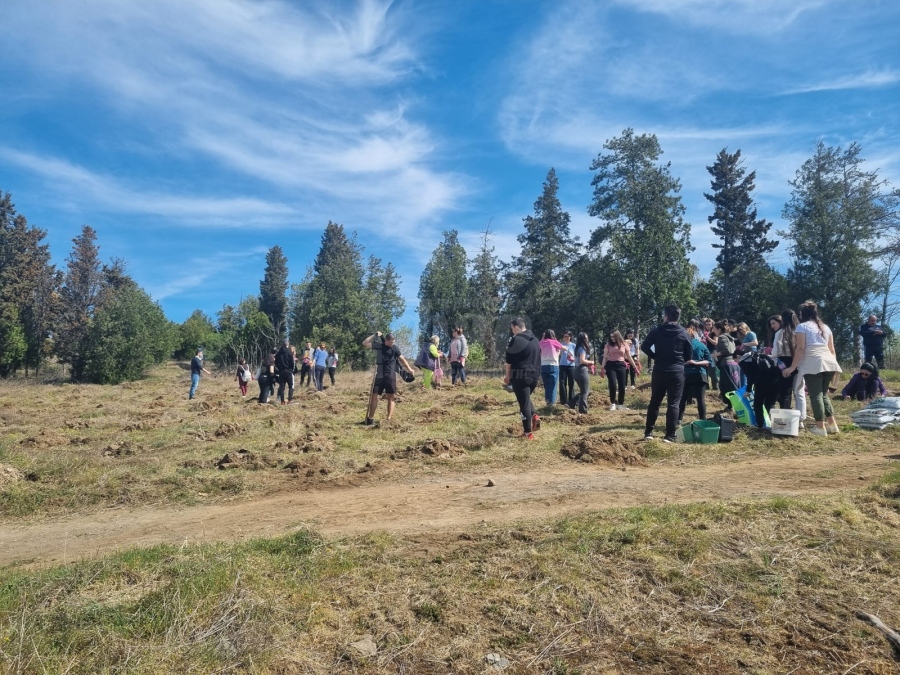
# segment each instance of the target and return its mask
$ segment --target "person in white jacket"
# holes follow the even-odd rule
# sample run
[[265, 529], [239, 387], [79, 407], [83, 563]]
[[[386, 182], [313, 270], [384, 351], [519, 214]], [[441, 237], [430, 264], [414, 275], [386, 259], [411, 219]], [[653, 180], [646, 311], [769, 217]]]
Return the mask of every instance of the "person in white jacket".
[[458, 326], [453, 329], [449, 350], [449, 359], [451, 367], [451, 384], [456, 386], [457, 378], [459, 378], [462, 384], [466, 384], [465, 362], [469, 352], [466, 338], [461, 327]]

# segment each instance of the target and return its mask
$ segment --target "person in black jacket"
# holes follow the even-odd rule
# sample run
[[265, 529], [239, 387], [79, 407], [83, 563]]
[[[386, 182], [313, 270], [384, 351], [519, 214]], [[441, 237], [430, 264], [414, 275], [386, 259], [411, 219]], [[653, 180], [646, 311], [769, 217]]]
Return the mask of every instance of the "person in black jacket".
[[653, 430], [657, 420], [660, 405], [664, 397], [667, 398], [666, 431], [663, 441], [669, 443], [675, 442], [675, 435], [679, 414], [679, 408], [685, 381], [684, 368], [685, 362], [692, 359], [692, 345], [685, 329], [678, 324], [682, 311], [675, 305], [667, 305], [664, 310], [665, 322], [648, 333], [641, 345], [641, 351], [648, 355], [652, 355], [656, 363], [651, 379], [651, 399], [648, 407], [645, 428], [645, 440], [653, 439]]
[[886, 336], [886, 331], [884, 327], [878, 323], [878, 317], [873, 314], [868, 317], [867, 322], [862, 324], [859, 330], [859, 334], [862, 338], [864, 349], [864, 361], [873, 364], [877, 363], [879, 369], [884, 369], [884, 343]]
[[503, 384], [511, 386], [518, 402], [522, 419], [525, 439], [534, 439], [534, 432], [540, 429], [540, 420], [534, 411], [531, 396], [537, 385], [540, 376], [541, 358], [539, 340], [527, 329], [523, 318], [516, 318], [511, 323], [512, 336], [509, 341], [506, 352], [506, 373]]
[[[294, 391], [294, 377], [293, 373], [295, 366], [295, 358], [290, 348], [289, 341], [286, 339], [276, 354], [275, 359], [275, 364], [279, 385], [277, 397], [282, 405], [292, 403]], [[286, 384], [288, 387], [288, 400], [285, 401], [284, 394]]]

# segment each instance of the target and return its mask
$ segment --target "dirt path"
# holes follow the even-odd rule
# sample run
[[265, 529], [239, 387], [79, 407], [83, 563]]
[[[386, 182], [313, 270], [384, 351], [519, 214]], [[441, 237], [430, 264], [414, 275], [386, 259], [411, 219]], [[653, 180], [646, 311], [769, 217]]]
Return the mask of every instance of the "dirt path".
[[[286, 492], [255, 500], [182, 508], [113, 509], [30, 525], [0, 525], [0, 564], [52, 565], [105, 554], [129, 547], [245, 539], [278, 535], [306, 522], [326, 535], [335, 536], [380, 531], [421, 535], [466, 529], [481, 522], [502, 523], [531, 518], [559, 517], [603, 508], [726, 499], [821, 494], [861, 488], [897, 462], [881, 452], [750, 460], [720, 465], [650, 467], [621, 469], [574, 463], [565, 469], [441, 476], [352, 487], [336, 487], [299, 492]], [[495, 487], [485, 487], [489, 478], [495, 482]]]

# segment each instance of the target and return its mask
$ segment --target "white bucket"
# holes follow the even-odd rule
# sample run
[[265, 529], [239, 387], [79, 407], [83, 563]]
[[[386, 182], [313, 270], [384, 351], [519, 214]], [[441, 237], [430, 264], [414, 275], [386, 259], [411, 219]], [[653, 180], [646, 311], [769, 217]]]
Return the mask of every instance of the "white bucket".
[[791, 409], [770, 409], [769, 412], [771, 420], [771, 431], [773, 435], [791, 436], [796, 437], [799, 433], [801, 415], [799, 411]]

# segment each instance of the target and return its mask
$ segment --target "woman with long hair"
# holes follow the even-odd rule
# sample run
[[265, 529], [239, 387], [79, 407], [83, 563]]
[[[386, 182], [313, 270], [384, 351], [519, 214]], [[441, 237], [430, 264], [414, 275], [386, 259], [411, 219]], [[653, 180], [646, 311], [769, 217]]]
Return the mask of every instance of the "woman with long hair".
[[627, 410], [624, 403], [626, 384], [626, 364], [632, 368], [636, 367], [627, 344], [619, 331], [617, 330], [611, 332], [605, 345], [601, 365], [601, 376], [605, 372], [608, 379], [609, 396], [611, 404], [609, 409], [613, 411], [617, 409]]
[[[772, 355], [779, 363], [780, 367], [784, 369], [792, 365], [795, 351], [795, 332], [799, 323], [796, 313], [791, 309], [785, 309], [780, 316], [781, 328], [774, 334], [772, 349]], [[783, 384], [778, 395], [777, 402], [782, 409], [790, 408], [792, 393], [794, 400], [794, 406], [801, 414], [801, 427], [806, 415], [806, 399], [804, 383], [802, 377], [797, 377], [796, 373], [791, 376], [783, 379]]]
[[640, 371], [640, 361], [638, 351], [638, 346], [635, 340], [635, 333], [633, 329], [626, 330], [624, 340], [632, 359], [632, 364], [627, 366], [629, 380], [631, 389], [636, 389], [636, 378]]
[[576, 339], [575, 358], [576, 363], [575, 370], [575, 381], [580, 391], [569, 402], [569, 407], [577, 409], [581, 413], [586, 414], [588, 410], [588, 398], [590, 391], [590, 375], [589, 368], [594, 365], [594, 361], [590, 358], [592, 352], [588, 334], [584, 332], [579, 332]]
[[859, 371], [855, 374], [841, 392], [844, 401], [852, 399], [862, 401], [874, 399], [878, 395], [883, 396], [887, 396], [887, 391], [883, 383], [878, 374], [878, 369], [876, 365], [866, 362], [860, 366]]
[[703, 326], [698, 320], [692, 319], [688, 324], [687, 332], [691, 340], [692, 356], [690, 360], [685, 362], [685, 384], [679, 407], [679, 423], [683, 420], [687, 401], [693, 398], [697, 403], [699, 420], [705, 420], [707, 409], [705, 397], [708, 384], [708, 374], [707, 370], [712, 362], [712, 357], [709, 350], [702, 340], [704, 331]]
[[776, 333], [782, 328], [783, 322], [781, 315], [771, 315], [768, 320], [768, 331], [765, 348], [765, 352], [771, 355], [773, 350], [774, 341]]
[[541, 377], [543, 384], [545, 401], [546, 405], [554, 405], [556, 401], [559, 372], [560, 355], [567, 347], [555, 339], [555, 333], [551, 328], [544, 332], [543, 337], [539, 342], [541, 354]]
[[809, 429], [814, 435], [825, 436], [841, 432], [834, 418], [833, 406], [827, 392], [835, 374], [842, 371], [837, 361], [832, 332], [820, 319], [816, 303], [810, 300], [800, 306], [800, 323], [795, 332], [795, 349], [793, 363], [782, 372], [785, 378], [790, 377], [798, 371], [808, 389], [816, 426]]
[[560, 352], [559, 363], [559, 399], [561, 404], [567, 405], [571, 398], [575, 397], [575, 390], [574, 375], [576, 367], [575, 356], [575, 345], [572, 341], [572, 334], [570, 330], [565, 330], [561, 339], [561, 344], [566, 348]]

